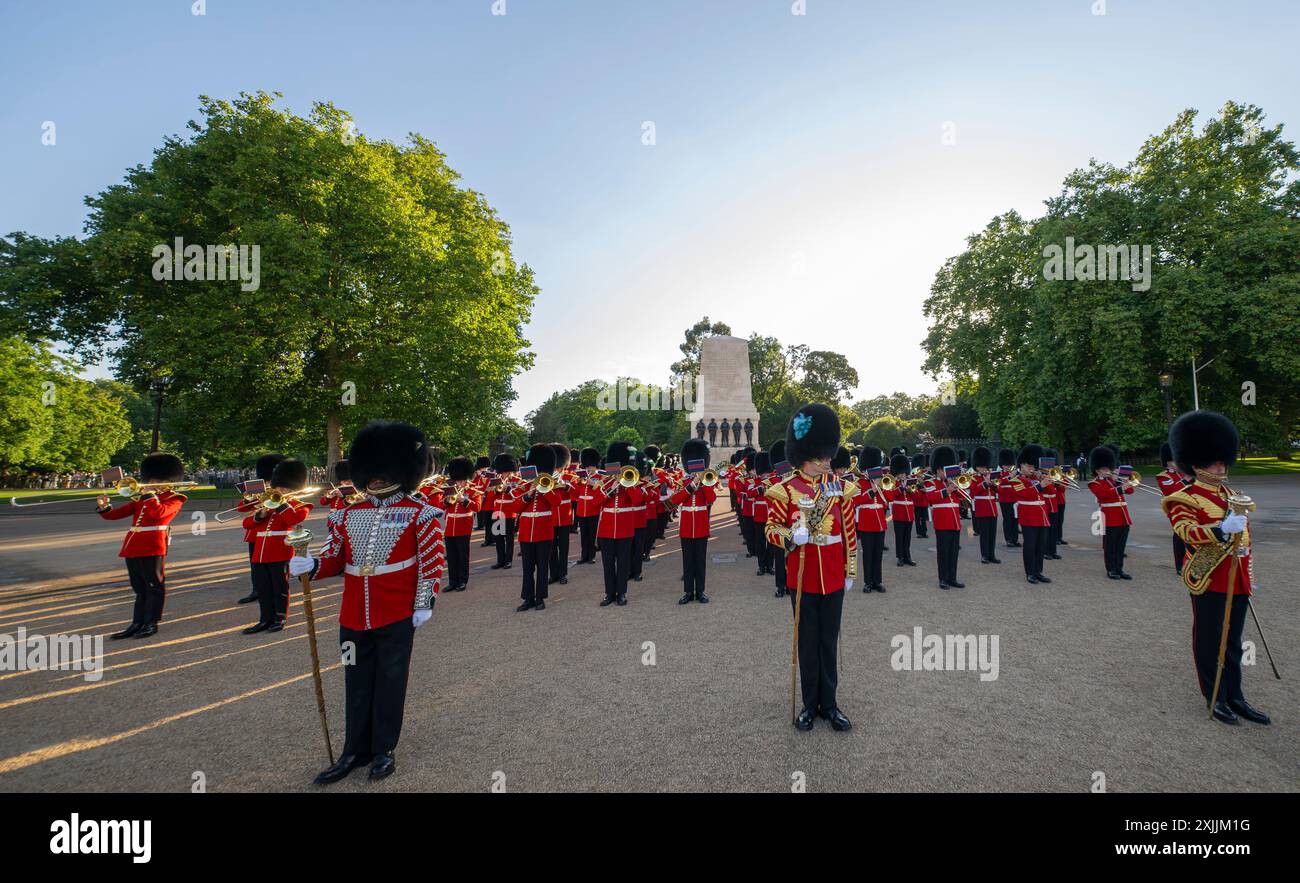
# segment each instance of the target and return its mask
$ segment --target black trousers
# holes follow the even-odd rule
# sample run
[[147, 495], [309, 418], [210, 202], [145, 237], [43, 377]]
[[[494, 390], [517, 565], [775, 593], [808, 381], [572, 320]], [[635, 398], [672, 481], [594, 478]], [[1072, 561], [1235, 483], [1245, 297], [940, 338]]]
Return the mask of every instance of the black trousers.
[[787, 585], [787, 580], [786, 555], [784, 546], [771, 545], [773, 557], [772, 567], [774, 574], [774, 580], [776, 588], [781, 589], [786, 589]]
[[895, 536], [895, 552], [897, 560], [902, 561], [911, 560], [910, 549], [913, 522], [895, 519], [893, 523]]
[[1001, 509], [1002, 516], [1004, 541], [1009, 545], [1013, 545], [1018, 541], [1019, 527], [1014, 503], [1008, 502], [1001, 502], [999, 505]]
[[683, 585], [683, 593], [697, 597], [703, 595], [705, 590], [708, 538], [689, 538], [681, 537], [680, 541], [682, 552], [683, 572], [684, 576]]
[[[1198, 684], [1203, 695], [1209, 700], [1215, 679], [1227, 594], [1207, 591], [1198, 596], [1191, 596], [1192, 610], [1192, 641]], [[1240, 701], [1244, 699], [1241, 683], [1242, 637], [1247, 610], [1247, 596], [1237, 594], [1233, 599], [1225, 663], [1218, 696], [1219, 701], [1231, 700]]]
[[644, 550], [646, 541], [645, 534], [647, 530], [643, 527], [635, 530], [632, 540], [631, 555], [629, 571], [629, 577], [633, 578], [642, 575]]
[[130, 583], [135, 596], [132, 623], [137, 624], [156, 623], [160, 621], [165, 601], [165, 577], [164, 568], [165, 556], [145, 556], [125, 558]]
[[978, 517], [973, 520], [974, 527], [979, 537], [981, 554], [982, 559], [992, 559], [996, 557], [995, 547], [996, 545], [997, 519], [995, 515], [990, 517]]
[[460, 586], [467, 585], [469, 577], [470, 555], [470, 535], [445, 537], [448, 567], [448, 586]]
[[838, 591], [828, 595], [805, 593], [800, 597], [792, 588], [790, 595], [793, 611], [797, 604], [799, 609], [798, 656], [803, 707], [814, 713], [821, 709], [830, 710], [836, 708], [836, 695], [838, 683], [837, 656], [844, 592]]
[[1057, 519], [1060, 512], [1048, 513], [1049, 525], [1045, 530], [1046, 534], [1044, 542], [1046, 555], [1052, 555], [1056, 554], [1057, 542]]
[[756, 552], [754, 541], [754, 522], [751, 516], [739, 516], [740, 527], [742, 536], [747, 553], [751, 556], [755, 556]]
[[599, 515], [581, 517], [577, 519], [580, 537], [580, 560], [587, 561], [595, 560], [597, 550], [596, 539]]
[[490, 510], [482, 510], [477, 514], [478, 529], [482, 531], [484, 535], [482, 543], [483, 547], [494, 545], [494, 541], [491, 532], [492, 518], [492, 514]]
[[937, 555], [938, 575], [940, 582], [951, 583], [957, 581], [957, 565], [960, 548], [960, 530], [936, 530], [936, 547]]
[[546, 540], [537, 542], [521, 542], [520, 546], [523, 565], [523, 577], [521, 595], [522, 600], [526, 602], [534, 602], [547, 599], [548, 595], [549, 571], [552, 551], [553, 541]]
[[1061, 542], [1063, 538], [1063, 526], [1065, 518], [1066, 503], [1062, 502], [1058, 504], [1058, 511], [1052, 515], [1052, 523], [1055, 529], [1053, 541], [1054, 545]]
[[1173, 534], [1172, 541], [1174, 564], [1176, 572], [1181, 573], [1186, 553], [1186, 545], [1180, 536]]
[[657, 514], [657, 539], [664, 539], [666, 528], [670, 518], [669, 512], [666, 510]]
[[568, 576], [568, 559], [570, 543], [570, 526], [556, 526], [551, 556], [550, 573], [551, 578], [557, 579]]
[[605, 596], [609, 598], [625, 596], [632, 563], [634, 537], [616, 539], [610, 538], [600, 538], [598, 542], [601, 553], [604, 577]]
[[765, 531], [765, 523], [753, 522], [753, 529], [755, 536], [755, 549], [759, 570], [765, 570], [772, 566], [772, 551], [774, 547], [767, 541]]
[[1120, 573], [1123, 569], [1126, 546], [1131, 526], [1125, 525], [1116, 527], [1106, 527], [1103, 536], [1103, 550], [1107, 573]]
[[915, 529], [917, 537], [926, 538], [928, 535], [928, 526], [929, 522], [928, 507], [924, 506], [914, 506]]
[[252, 593], [256, 595], [256, 586], [252, 576], [252, 557], [255, 544], [252, 542], [248, 542], [248, 557], [250, 572], [250, 582]]
[[515, 547], [515, 538], [517, 531], [517, 523], [514, 519], [502, 517], [499, 526], [495, 518], [491, 526], [497, 551], [497, 563], [503, 565], [513, 562]]
[[858, 531], [859, 544], [862, 550], [863, 569], [861, 577], [864, 589], [883, 584], [882, 563], [884, 541], [885, 535], [884, 531], [874, 532]]
[[1042, 574], [1047, 538], [1050, 528], [1021, 525], [1022, 543], [1022, 557], [1026, 576], [1034, 576]]
[[341, 648], [350, 643], [354, 649], [354, 664], [345, 665], [345, 687], [346, 733], [343, 753], [365, 758], [394, 751], [400, 735], [413, 642], [414, 626], [409, 616], [374, 630], [356, 630], [340, 627], [339, 634]]
[[282, 622], [286, 619], [289, 596], [287, 562], [271, 562], [252, 564], [254, 584], [257, 590], [260, 613], [260, 622], [271, 623]]

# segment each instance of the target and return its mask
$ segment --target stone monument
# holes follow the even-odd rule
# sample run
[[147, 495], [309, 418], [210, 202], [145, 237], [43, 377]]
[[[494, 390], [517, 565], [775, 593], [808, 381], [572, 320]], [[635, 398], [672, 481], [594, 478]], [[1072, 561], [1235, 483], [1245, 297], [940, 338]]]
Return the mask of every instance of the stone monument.
[[[727, 461], [736, 450], [746, 446], [745, 438], [752, 438], [753, 447], [758, 447], [759, 431], [759, 415], [752, 401], [750, 370], [748, 358], [748, 343], [745, 339], [729, 336], [711, 336], [701, 342], [700, 371], [696, 384], [694, 408], [688, 418], [696, 436], [711, 441], [713, 465]], [[722, 445], [718, 445], [715, 426], [723, 426]], [[702, 425], [707, 428], [707, 436], [699, 430]]]

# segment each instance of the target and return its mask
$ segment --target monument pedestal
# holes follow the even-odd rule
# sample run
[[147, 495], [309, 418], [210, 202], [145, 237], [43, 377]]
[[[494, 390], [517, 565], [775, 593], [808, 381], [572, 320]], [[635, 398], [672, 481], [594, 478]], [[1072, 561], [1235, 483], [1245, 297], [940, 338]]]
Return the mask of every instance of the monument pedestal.
[[696, 385], [695, 406], [689, 418], [693, 436], [710, 442], [712, 465], [728, 462], [734, 451], [750, 446], [759, 448], [759, 415], [752, 401], [751, 382], [748, 355], [748, 342], [742, 338], [727, 336], [712, 336], [704, 339], [701, 344], [700, 372]]

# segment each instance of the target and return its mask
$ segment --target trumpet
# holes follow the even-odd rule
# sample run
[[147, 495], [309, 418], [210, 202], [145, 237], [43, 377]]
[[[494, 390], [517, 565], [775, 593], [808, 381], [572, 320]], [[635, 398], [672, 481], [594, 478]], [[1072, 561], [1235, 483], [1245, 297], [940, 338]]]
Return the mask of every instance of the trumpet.
[[[245, 502], [255, 502], [253, 508], [242, 513], [238, 506], [214, 514], [214, 520], [220, 523], [227, 523], [235, 518], [223, 518], [231, 513], [242, 514], [264, 510], [277, 510], [292, 501], [318, 493], [321, 488], [315, 487], [309, 487], [286, 493], [273, 490], [255, 496], [253, 500], [245, 500]], [[364, 497], [364, 493], [352, 496]]]
[[899, 484], [892, 474], [886, 474], [878, 480], [877, 485], [879, 490], [885, 492], [892, 492]]
[[[198, 487], [194, 481], [143, 483], [132, 477], [126, 477], [114, 483], [113, 491], [122, 497], [133, 498], [148, 494], [157, 494], [178, 489]], [[61, 496], [38, 502], [20, 502], [17, 496], [11, 497], [10, 504], [15, 507], [20, 508], [97, 498], [108, 494], [109, 489], [105, 488], [98, 491], [70, 496]]]
[[547, 473], [542, 473], [534, 480], [532, 490], [537, 493], [542, 494], [548, 493], [556, 487], [557, 483], [554, 477]]
[[707, 469], [700, 475], [700, 485], [704, 487], [712, 487], [718, 484], [719, 478], [718, 473], [712, 469]]

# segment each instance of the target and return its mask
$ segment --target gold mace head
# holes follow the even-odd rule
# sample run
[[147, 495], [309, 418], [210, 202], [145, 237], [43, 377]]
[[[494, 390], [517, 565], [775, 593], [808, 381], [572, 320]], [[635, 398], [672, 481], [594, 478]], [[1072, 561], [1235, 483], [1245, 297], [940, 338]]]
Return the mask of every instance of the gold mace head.
[[1250, 496], [1242, 494], [1234, 494], [1228, 498], [1228, 504], [1234, 514], [1240, 515], [1251, 511], [1255, 511], [1256, 505]]
[[290, 532], [285, 538], [285, 543], [295, 549], [296, 554], [303, 554], [313, 538], [313, 532], [305, 527], [299, 526]]

